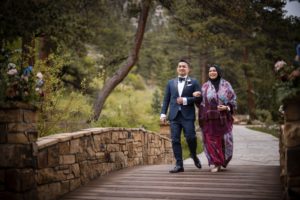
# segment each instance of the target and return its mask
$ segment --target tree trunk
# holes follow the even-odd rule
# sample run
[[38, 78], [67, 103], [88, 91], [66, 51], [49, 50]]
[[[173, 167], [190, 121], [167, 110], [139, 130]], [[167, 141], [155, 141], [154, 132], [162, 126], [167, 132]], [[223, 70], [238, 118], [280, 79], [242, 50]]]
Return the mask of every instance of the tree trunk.
[[49, 43], [48, 40], [48, 36], [46, 34], [42, 34], [41, 38], [40, 36], [39, 39], [39, 59], [42, 60], [46, 60], [48, 57], [50, 53]]
[[248, 105], [250, 120], [254, 120], [256, 118], [255, 111], [255, 107], [254, 94], [253, 85], [249, 77], [246, 76], [247, 84], [247, 88], [248, 86], [247, 91], [248, 101]]
[[206, 81], [208, 76], [207, 65], [207, 56], [200, 55], [199, 58], [200, 74], [201, 85], [202, 83], [203, 85]]
[[130, 54], [126, 61], [122, 63], [120, 67], [116, 73], [110, 78], [108, 79], [102, 89], [99, 91], [98, 96], [95, 102], [94, 107], [94, 112], [92, 117], [93, 118], [89, 120], [89, 122], [92, 120], [96, 121], [98, 120], [102, 110], [105, 102], [107, 98], [113, 90], [128, 74], [137, 61], [139, 52], [142, 42], [148, 15], [150, 7], [151, 0], [146, 0], [142, 1], [142, 9], [140, 14], [139, 19], [138, 25], [135, 37], [134, 45]]
[[26, 67], [28, 65], [34, 66], [35, 59], [34, 58], [35, 39], [33, 36], [32, 36], [23, 36], [22, 39], [22, 57], [21, 68]]
[[[250, 78], [251, 78], [249, 71], [249, 69], [244, 69], [244, 71], [247, 83], [247, 98], [249, 113], [250, 121], [254, 120], [256, 118], [255, 111], [255, 104], [254, 95], [253, 84]], [[247, 64], [248, 62], [248, 51], [246, 46], [244, 49], [244, 63]]]

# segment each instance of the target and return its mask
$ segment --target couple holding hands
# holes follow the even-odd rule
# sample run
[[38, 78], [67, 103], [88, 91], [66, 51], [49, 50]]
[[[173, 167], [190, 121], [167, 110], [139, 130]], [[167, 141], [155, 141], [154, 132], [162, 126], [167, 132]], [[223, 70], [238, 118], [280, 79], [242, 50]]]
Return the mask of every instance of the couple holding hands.
[[187, 61], [182, 59], [178, 62], [177, 71], [178, 77], [168, 81], [165, 91], [162, 109], [160, 118], [161, 122], [166, 123], [166, 114], [169, 107], [169, 116], [171, 133], [172, 147], [176, 163], [175, 167], [168, 172], [173, 173], [184, 172], [181, 142], [181, 132], [183, 132], [189, 148], [191, 157], [196, 167], [202, 169], [201, 163], [196, 153], [197, 145], [197, 141], [194, 122], [195, 122], [195, 104], [199, 110], [198, 114], [199, 124], [202, 130], [202, 138], [204, 149], [209, 165], [214, 165], [210, 172], [217, 172], [221, 170], [221, 167], [226, 167], [232, 157], [233, 149], [233, 141], [232, 132], [233, 120], [232, 116], [233, 112], [236, 107], [236, 96], [229, 82], [223, 79], [220, 67], [216, 65], [210, 66], [208, 74], [209, 80], [200, 87], [198, 81], [188, 76], [190, 71], [190, 65]]

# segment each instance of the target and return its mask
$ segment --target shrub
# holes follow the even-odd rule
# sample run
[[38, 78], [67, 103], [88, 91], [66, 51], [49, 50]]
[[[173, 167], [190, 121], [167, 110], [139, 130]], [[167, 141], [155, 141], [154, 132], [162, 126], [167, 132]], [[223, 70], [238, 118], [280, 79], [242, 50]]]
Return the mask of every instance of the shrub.
[[276, 62], [274, 66], [274, 68], [275, 74], [278, 80], [277, 85], [276, 83], [277, 93], [277, 98], [279, 102], [283, 102], [288, 99], [290, 99], [300, 94], [300, 64], [299, 55], [297, 55], [293, 63], [293, 65], [287, 65], [286, 61], [281, 60]]
[[262, 110], [264, 109], [260, 110], [259, 109], [257, 110], [256, 111], [256, 115], [259, 121], [260, 121], [266, 124], [267, 126], [273, 123], [272, 118], [272, 117], [271, 113], [267, 110]]
[[93, 126], [112, 127], [138, 127], [143, 128], [154, 131], [159, 131], [159, 115], [155, 115], [152, 113], [151, 102], [151, 98], [153, 91], [149, 89], [138, 91], [119, 85], [114, 91], [108, 98], [105, 105], [98, 122], [94, 122]]
[[129, 73], [124, 82], [125, 85], [131, 86], [134, 88], [132, 89], [139, 90], [145, 90], [145, 84], [143, 78], [139, 75], [131, 73]]
[[153, 114], [159, 114], [161, 110], [161, 96], [158, 89], [156, 89], [152, 97], [152, 103], [151, 105]]
[[61, 132], [71, 131], [78, 130], [87, 126], [85, 121], [90, 115], [91, 111], [91, 107], [88, 98], [84, 96], [79, 92], [70, 91], [63, 87], [63, 83], [59, 77], [62, 67], [71, 64], [70, 55], [61, 53], [60, 55], [56, 55], [52, 54], [46, 61], [40, 61], [36, 62], [35, 66], [36, 70], [41, 71], [44, 75], [45, 82], [43, 90], [44, 90], [44, 95], [42, 99], [38, 105], [39, 110], [38, 117], [38, 128], [39, 136], [44, 136]]

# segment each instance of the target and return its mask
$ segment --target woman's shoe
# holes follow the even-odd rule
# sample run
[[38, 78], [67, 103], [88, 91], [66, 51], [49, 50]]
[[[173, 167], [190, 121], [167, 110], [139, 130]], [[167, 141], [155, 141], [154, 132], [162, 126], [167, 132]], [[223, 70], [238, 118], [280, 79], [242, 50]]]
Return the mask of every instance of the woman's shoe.
[[210, 170], [212, 171], [210, 172], [216, 173], [214, 172], [219, 172], [220, 170], [220, 166], [216, 166]]

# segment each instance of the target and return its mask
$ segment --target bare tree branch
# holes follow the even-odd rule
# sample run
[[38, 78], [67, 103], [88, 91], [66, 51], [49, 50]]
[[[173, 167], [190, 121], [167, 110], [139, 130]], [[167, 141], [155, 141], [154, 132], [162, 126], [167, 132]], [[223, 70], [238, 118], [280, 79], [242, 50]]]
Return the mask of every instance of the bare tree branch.
[[151, 0], [143, 0], [142, 3], [142, 9], [140, 14], [139, 19], [138, 25], [135, 37], [134, 44], [133, 48], [126, 61], [121, 64], [121, 65], [115, 74], [108, 80], [100, 91], [99, 90], [98, 96], [95, 102], [94, 107], [94, 112], [92, 117], [89, 121], [89, 122], [92, 120], [96, 121], [98, 120], [102, 110], [105, 102], [107, 98], [113, 90], [119, 83], [123, 81], [137, 61], [140, 48], [142, 44], [144, 33], [151, 2]]

